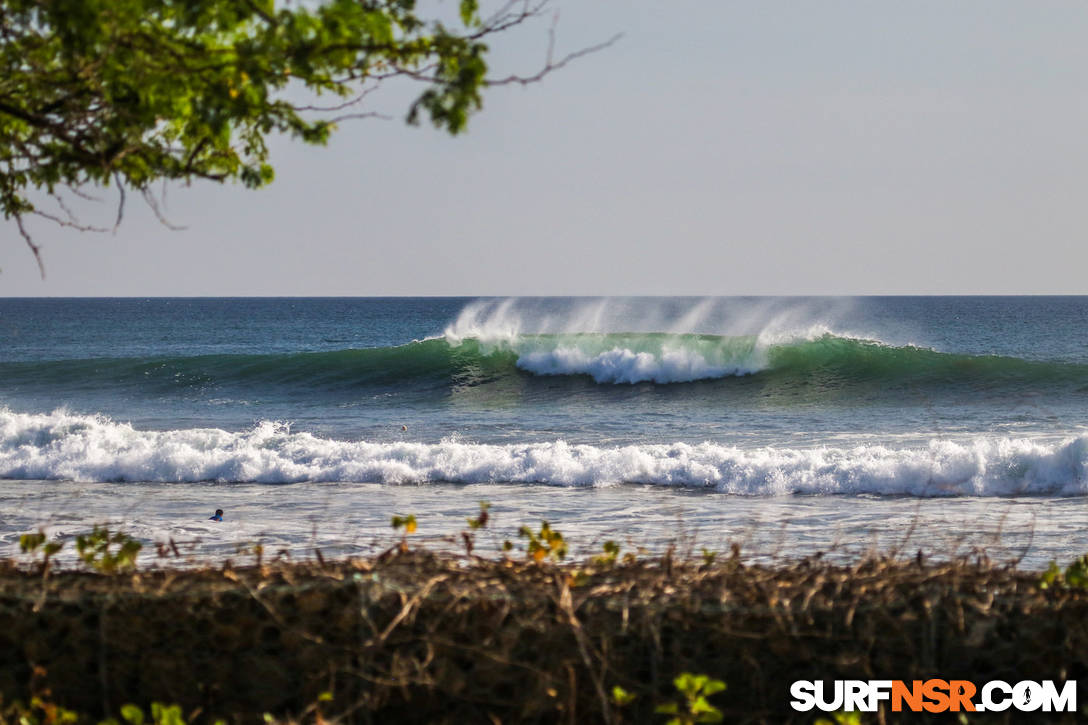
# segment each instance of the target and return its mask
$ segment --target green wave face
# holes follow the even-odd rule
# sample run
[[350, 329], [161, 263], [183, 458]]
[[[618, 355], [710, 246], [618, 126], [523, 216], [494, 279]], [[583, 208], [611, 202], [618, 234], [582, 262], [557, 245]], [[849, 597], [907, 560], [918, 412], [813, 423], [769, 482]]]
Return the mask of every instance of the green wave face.
[[712, 382], [720, 386], [745, 385], [831, 387], [846, 393], [855, 388], [918, 386], [937, 389], [947, 386], [989, 389], [1057, 386], [1080, 393], [1088, 387], [1088, 365], [944, 353], [917, 347], [893, 347], [874, 341], [826, 335], [813, 339], [765, 344], [755, 336], [727, 337], [709, 335], [612, 333], [606, 334], [532, 335], [492, 341], [430, 339], [387, 348], [284, 354], [74, 360], [0, 364], [0, 377], [7, 386], [45, 385], [82, 389], [107, 386], [134, 387], [154, 392], [214, 386], [234, 386], [334, 392], [362, 387], [423, 392], [448, 389], [452, 386], [482, 385], [512, 376], [528, 380], [567, 377], [606, 386], [648, 383], [675, 385]]
[[1088, 365], [1060, 362], [1032, 361], [1009, 357], [987, 355], [981, 356], [947, 353], [911, 346], [896, 347], [873, 341], [825, 335], [814, 340], [774, 346], [768, 350], [769, 372], [773, 375], [836, 377], [847, 383], [879, 382], [893, 384], [975, 384], [982, 385], [1063, 383], [1081, 381], [1088, 384]]

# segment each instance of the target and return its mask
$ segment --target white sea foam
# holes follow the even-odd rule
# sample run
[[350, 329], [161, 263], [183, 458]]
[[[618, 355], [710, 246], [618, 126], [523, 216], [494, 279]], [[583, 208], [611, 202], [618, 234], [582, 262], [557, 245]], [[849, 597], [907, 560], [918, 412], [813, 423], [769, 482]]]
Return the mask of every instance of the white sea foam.
[[810, 299], [782, 298], [714, 298], [692, 299], [628, 298], [571, 299], [562, 304], [553, 301], [546, 305], [528, 297], [474, 301], [463, 308], [454, 322], [447, 326], [443, 335], [452, 345], [471, 338], [485, 342], [512, 341], [523, 335], [564, 335], [578, 333], [623, 333], [656, 332], [678, 335], [701, 334], [731, 337], [764, 335], [771, 339], [802, 339], [827, 332], [852, 304], [849, 300], [828, 298]]
[[822, 305], [790, 300], [691, 300], [687, 306], [670, 309], [652, 300], [572, 300], [568, 309], [544, 313], [529, 300], [480, 300], [466, 306], [442, 337], [454, 348], [471, 339], [480, 345], [482, 352], [509, 351], [516, 354], [518, 368], [540, 375], [589, 375], [598, 383], [674, 383], [750, 374], [768, 369], [768, 350], [774, 346], [814, 340], [835, 334], [825, 320], [830, 311]]
[[701, 352], [679, 347], [671, 348], [667, 345], [658, 351], [639, 351], [618, 347], [599, 352], [585, 350], [575, 346], [559, 346], [551, 350], [520, 353], [517, 363], [518, 367], [538, 375], [562, 375], [581, 374], [590, 375], [597, 383], [635, 383], [649, 381], [660, 383], [685, 382], [754, 373], [765, 368], [761, 353], [756, 352], [735, 361], [710, 360]]
[[100, 416], [83, 416], [60, 411], [49, 414], [26, 414], [0, 410], [0, 478], [57, 480], [190, 482], [201, 481], [284, 483], [295, 482], [352, 481], [394, 484], [436, 482], [518, 482], [576, 486], [604, 486], [622, 483], [699, 487], [740, 495], [829, 494], [877, 494], [921, 496], [1088, 495], [1088, 435], [1053, 443], [1011, 438], [981, 438], [964, 442], [935, 441], [922, 448], [893, 448], [880, 445], [811, 449], [743, 448], [717, 443], [599, 447], [562, 442], [502, 445], [475, 444], [449, 440], [438, 443], [375, 443], [324, 439], [268, 421], [240, 433], [211, 429], [140, 431]]

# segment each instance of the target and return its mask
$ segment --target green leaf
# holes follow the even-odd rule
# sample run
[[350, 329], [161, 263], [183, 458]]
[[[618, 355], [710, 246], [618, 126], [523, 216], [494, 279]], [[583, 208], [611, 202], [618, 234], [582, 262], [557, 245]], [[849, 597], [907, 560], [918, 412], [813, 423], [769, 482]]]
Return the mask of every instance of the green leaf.
[[678, 691], [686, 695], [695, 694], [697, 687], [695, 676], [686, 672], [681, 674], [674, 679], [674, 685]]
[[19, 537], [20, 548], [23, 553], [33, 553], [46, 539], [44, 532], [37, 532], [39, 533], [25, 534]]
[[125, 722], [131, 725], [142, 725], [144, 721], [144, 715], [141, 708], [133, 704], [126, 704], [121, 707], [121, 716]]
[[723, 681], [719, 680], [710, 680], [704, 685], [703, 691], [706, 696], [709, 696], [725, 690], [727, 687]]
[[460, 15], [462, 22], [465, 26], [471, 26], [476, 24], [476, 18], [478, 11], [478, 0], [461, 0], [460, 7]]
[[182, 716], [181, 706], [177, 705], [173, 705], [167, 706], [157, 702], [153, 702], [151, 706], [152, 718], [155, 725], [186, 725]]
[[1066, 569], [1064, 577], [1066, 584], [1071, 587], [1080, 588], [1084, 588], [1088, 587], [1088, 556], [1082, 556], [1075, 561]]

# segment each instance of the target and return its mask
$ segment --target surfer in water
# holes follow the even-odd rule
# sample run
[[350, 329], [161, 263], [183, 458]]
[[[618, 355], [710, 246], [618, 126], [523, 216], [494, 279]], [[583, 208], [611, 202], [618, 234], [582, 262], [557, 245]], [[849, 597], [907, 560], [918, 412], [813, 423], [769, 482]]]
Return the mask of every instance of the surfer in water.
[[208, 519], [210, 520], [219, 522], [223, 522], [223, 509], [216, 509], [214, 515]]

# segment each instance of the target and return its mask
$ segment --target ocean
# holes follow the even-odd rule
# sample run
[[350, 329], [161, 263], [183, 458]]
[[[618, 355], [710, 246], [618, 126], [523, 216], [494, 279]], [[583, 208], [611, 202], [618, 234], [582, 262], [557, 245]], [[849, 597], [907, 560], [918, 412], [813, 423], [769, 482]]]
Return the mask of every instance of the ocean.
[[[869, 552], [899, 555], [983, 555], [1033, 568], [1088, 553], [1088, 297], [866, 297], [862, 298], [298, 298], [0, 299], [0, 555], [18, 555], [18, 535], [39, 529], [66, 541], [98, 524], [125, 531], [146, 543], [140, 561], [170, 566], [245, 558], [259, 542], [267, 558], [374, 553], [400, 540], [389, 518], [414, 513], [419, 527], [412, 537], [427, 546], [458, 551], [466, 519], [490, 501], [492, 521], [477, 550], [497, 553], [506, 539], [519, 546], [518, 528], [545, 520], [565, 535], [575, 556], [593, 553], [608, 539], [633, 553], [728, 551], [735, 545], [752, 560], [769, 561], [816, 555], [848, 561]], [[222, 524], [207, 519], [217, 507], [226, 510]]]

